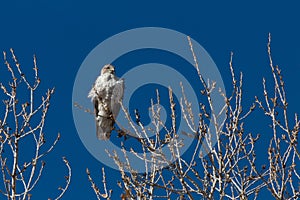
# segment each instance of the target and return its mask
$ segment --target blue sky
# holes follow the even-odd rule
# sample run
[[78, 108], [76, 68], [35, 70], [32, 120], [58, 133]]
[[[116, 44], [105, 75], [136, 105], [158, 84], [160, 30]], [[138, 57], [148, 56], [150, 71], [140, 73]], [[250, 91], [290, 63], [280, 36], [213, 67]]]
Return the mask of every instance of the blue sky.
[[[93, 175], [98, 178], [100, 184], [100, 170], [103, 165], [86, 150], [79, 137], [73, 122], [72, 109], [72, 91], [76, 74], [81, 64], [90, 51], [107, 38], [123, 31], [135, 28], [152, 26], [172, 29], [190, 36], [205, 48], [216, 64], [223, 78], [226, 87], [230, 87], [230, 73], [228, 66], [230, 52], [234, 51], [234, 65], [237, 71], [242, 71], [244, 75], [245, 98], [249, 98], [249, 102], [258, 92], [262, 93], [261, 81], [264, 76], [268, 77], [270, 72], [268, 65], [266, 46], [268, 33], [272, 33], [272, 46], [274, 62], [282, 68], [286, 84], [290, 111], [300, 113], [298, 86], [300, 71], [300, 35], [299, 22], [300, 16], [299, 5], [295, 3], [264, 2], [253, 1], [249, 2], [232, 1], [228, 2], [207, 1], [169, 2], [150, 1], [143, 3], [139, 1], [129, 3], [112, 1], [74, 1], [68, 0], [38, 1], [34, 0], [24, 1], [13, 0], [0, 3], [0, 49], [7, 51], [13, 47], [23, 67], [31, 64], [33, 54], [37, 55], [43, 87], [55, 87], [56, 89], [48, 118], [46, 131], [49, 138], [54, 138], [57, 132], [61, 132], [61, 140], [53, 152], [47, 156], [45, 173], [40, 183], [33, 192], [35, 199], [54, 197], [57, 187], [64, 182], [63, 176], [66, 172], [61, 161], [61, 156], [66, 156], [71, 163], [73, 174], [71, 186], [63, 199], [95, 199], [94, 194], [86, 177], [85, 170], [88, 167]], [[107, 168], [108, 183], [113, 184], [118, 176], [117, 171]], [[115, 191], [114, 195], [119, 196], [116, 186], [113, 187]]]

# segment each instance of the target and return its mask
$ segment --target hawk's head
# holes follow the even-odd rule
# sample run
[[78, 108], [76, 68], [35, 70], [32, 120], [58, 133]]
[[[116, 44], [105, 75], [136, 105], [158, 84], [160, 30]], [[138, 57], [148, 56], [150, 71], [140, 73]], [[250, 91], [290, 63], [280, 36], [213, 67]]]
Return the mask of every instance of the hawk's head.
[[105, 64], [101, 71], [101, 75], [107, 73], [111, 74], [115, 74], [115, 67], [109, 64], [106, 65]]

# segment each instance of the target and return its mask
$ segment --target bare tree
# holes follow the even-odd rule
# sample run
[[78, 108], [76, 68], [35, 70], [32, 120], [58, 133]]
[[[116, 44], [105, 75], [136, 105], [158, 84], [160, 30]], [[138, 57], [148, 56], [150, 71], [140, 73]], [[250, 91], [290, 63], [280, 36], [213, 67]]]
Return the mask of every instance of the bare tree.
[[[37, 64], [35, 55], [33, 58], [33, 75], [30, 79], [23, 71], [12, 49], [10, 49], [11, 59], [7, 58], [6, 52], [3, 52], [5, 66], [8, 70], [9, 75], [1, 78], [5, 79], [8, 77], [7, 84], [0, 83], [2, 104], [0, 108], [1, 112], [0, 125], [0, 156], [1, 172], [3, 184], [0, 191], [8, 200], [23, 199], [31, 199], [32, 191], [40, 180], [44, 169], [45, 163], [42, 159], [46, 155], [52, 151], [60, 138], [59, 133], [53, 143], [49, 146], [45, 145], [46, 140], [44, 127], [47, 114], [50, 104], [50, 99], [55, 89], [48, 89], [45, 95], [39, 97], [40, 93], [38, 89], [41, 81], [39, 77]], [[65, 186], [59, 188], [60, 192], [56, 199], [60, 199], [68, 188], [71, 178], [71, 169], [69, 163], [66, 158], [62, 158], [68, 170], [68, 175], [65, 176], [66, 182]]]
[[[300, 159], [298, 142], [300, 122], [297, 115], [291, 120], [288, 116], [288, 105], [282, 76], [279, 67], [273, 65], [270, 46], [271, 38], [269, 34], [268, 47], [268, 52], [273, 80], [272, 93], [267, 90], [265, 78], [263, 82], [263, 92], [262, 99], [256, 96], [254, 102], [247, 109], [242, 107], [243, 99], [243, 73], [239, 74], [237, 79], [233, 65], [233, 54], [231, 53], [229, 65], [232, 78], [232, 92], [229, 97], [222, 90], [218, 91], [225, 101], [221, 110], [217, 111], [213, 105], [211, 94], [216, 90], [216, 82], [208, 81], [203, 79], [190, 38], [188, 39], [194, 59], [200, 82], [204, 89], [200, 92], [207, 100], [207, 104], [200, 104], [200, 113], [194, 113], [184, 91], [183, 85], [181, 84], [183, 97], [180, 101], [180, 108], [183, 116], [190, 129], [190, 133], [183, 133], [195, 138], [196, 144], [192, 154], [187, 158], [180, 155], [182, 144], [176, 131], [176, 111], [171, 88], [169, 90], [170, 110], [172, 114], [172, 123], [171, 127], [165, 127], [160, 117], [160, 108], [152, 102], [152, 123], [155, 128], [150, 131], [155, 131], [155, 137], [149, 137], [152, 133], [144, 128], [138, 113], [136, 117], [137, 124], [132, 121], [127, 110], [123, 107], [129, 123], [133, 130], [138, 130], [137, 127], [143, 127], [141, 132], [129, 133], [137, 135], [137, 142], [143, 150], [144, 155], [150, 153], [152, 157], [140, 156], [134, 148], [126, 149], [122, 143], [123, 155], [119, 155], [114, 151], [106, 151], [117, 165], [121, 175], [121, 181], [117, 184], [124, 190], [121, 199], [155, 199], [159, 198], [170, 199], [257, 199], [262, 190], [266, 188], [275, 199], [298, 199], [300, 195], [299, 189], [300, 185], [299, 167], [296, 167]], [[265, 164], [260, 167], [257, 163], [257, 155], [255, 148], [259, 139], [259, 134], [254, 135], [245, 129], [246, 119], [251, 118], [253, 111], [258, 107], [271, 121], [272, 134], [268, 148], [260, 150], [260, 155], [264, 151], [268, 158]], [[97, 187], [88, 170], [88, 177], [98, 199], [111, 199], [111, 192], [106, 189], [106, 176], [102, 169], [104, 193]], [[135, 169], [135, 165], [127, 158], [129, 153], [144, 161], [145, 165], [145, 173], [140, 173]], [[172, 159], [167, 159], [161, 148], [166, 144], [172, 156]], [[213, 125], [216, 135], [216, 143], [213, 142], [209, 121]], [[158, 130], [163, 127], [167, 132], [163, 140]], [[224, 120], [220, 120], [221, 114], [226, 116]], [[159, 103], [159, 95], [157, 91], [157, 103]], [[162, 163], [168, 164], [164, 167], [160, 167]], [[119, 158], [125, 156], [125, 161]], [[270, 123], [265, 122], [265, 127]], [[195, 116], [200, 116], [197, 120]]]
[[[256, 96], [256, 102], [259, 106], [265, 115], [271, 119], [271, 126], [273, 134], [268, 147], [268, 158], [267, 169], [268, 173], [267, 177], [260, 177], [271, 193], [276, 199], [296, 199], [300, 198], [300, 177], [299, 166], [296, 168], [300, 158], [298, 142], [300, 122], [296, 113], [294, 115], [294, 119], [289, 119], [287, 96], [286, 98], [285, 86], [281, 71], [278, 66], [274, 66], [272, 59], [270, 43], [271, 43], [271, 35], [269, 35], [268, 50], [269, 62], [273, 77], [274, 91], [271, 92], [267, 90], [266, 81], [267, 80], [263, 79], [263, 93], [264, 97], [262, 101]], [[251, 168], [255, 171], [258, 171], [255, 165]]]

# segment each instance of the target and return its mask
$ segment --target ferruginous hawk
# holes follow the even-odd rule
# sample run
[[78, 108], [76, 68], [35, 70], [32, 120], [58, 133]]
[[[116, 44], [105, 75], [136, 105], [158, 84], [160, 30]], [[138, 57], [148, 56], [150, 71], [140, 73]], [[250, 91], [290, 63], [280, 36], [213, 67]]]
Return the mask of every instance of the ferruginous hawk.
[[122, 101], [124, 92], [124, 80], [119, 78], [115, 74], [115, 69], [113, 65], [107, 64], [102, 68], [100, 76], [98, 76], [93, 86], [88, 95], [88, 99], [90, 97], [94, 105], [94, 109], [96, 126], [96, 132], [97, 138], [101, 140], [105, 140], [109, 139], [112, 131], [114, 127], [115, 120], [119, 112], [120, 108], [120, 102]]

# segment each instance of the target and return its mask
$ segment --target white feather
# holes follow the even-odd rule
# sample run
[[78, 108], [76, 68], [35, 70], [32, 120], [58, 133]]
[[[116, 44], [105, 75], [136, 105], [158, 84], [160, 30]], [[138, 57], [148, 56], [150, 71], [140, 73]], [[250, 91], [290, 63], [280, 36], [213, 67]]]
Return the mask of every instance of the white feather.
[[[120, 102], [122, 101], [124, 93], [124, 80], [117, 77], [112, 72], [108, 71], [103, 72], [102, 68], [102, 73], [96, 80], [94, 85], [87, 96], [91, 99], [94, 104], [95, 111], [96, 131], [98, 139], [109, 139], [111, 132], [113, 129], [114, 123], [120, 109]], [[113, 66], [110, 65], [112, 68], [114, 70]], [[108, 65], [104, 66], [105, 67]]]

